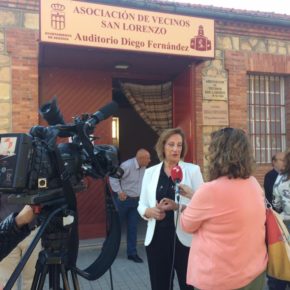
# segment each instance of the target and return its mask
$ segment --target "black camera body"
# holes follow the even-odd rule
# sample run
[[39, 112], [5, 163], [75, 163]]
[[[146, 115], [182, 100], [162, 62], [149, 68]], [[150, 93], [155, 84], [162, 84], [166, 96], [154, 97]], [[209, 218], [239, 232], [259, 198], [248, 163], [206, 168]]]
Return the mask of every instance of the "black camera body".
[[[40, 113], [49, 123], [50, 127], [36, 126], [31, 129], [29, 134], [20, 133], [0, 134], [0, 192], [6, 194], [15, 194], [17, 203], [28, 203], [32, 204], [42, 202], [41, 196], [45, 201], [57, 199], [63, 189], [64, 178], [70, 184], [75, 191], [83, 190], [83, 178], [90, 175], [94, 178], [102, 178], [106, 176], [122, 177], [122, 170], [119, 166], [118, 152], [117, 148], [111, 145], [93, 145], [94, 137], [90, 137], [97, 123], [111, 115], [112, 109], [116, 109], [115, 103], [111, 103], [96, 113], [90, 116], [86, 114], [81, 117], [76, 117], [73, 124], [65, 124], [61, 114], [57, 106], [56, 99], [51, 102], [46, 104], [40, 109]], [[57, 143], [57, 137], [64, 138], [69, 138], [71, 142], [63, 143]]]
[[29, 135], [25, 134], [1, 134], [0, 137], [0, 191], [9, 192], [21, 191], [26, 187], [29, 168], [29, 163], [32, 153], [32, 139]]
[[[54, 163], [48, 147], [45, 142], [40, 139], [27, 134], [20, 133], [18, 134], [0, 134], [0, 192], [7, 193], [15, 193], [20, 194], [22, 193], [31, 194], [37, 191], [39, 192], [44, 190], [57, 188], [61, 186], [61, 181], [58, 175], [56, 164]], [[80, 148], [76, 144], [70, 143], [62, 143], [57, 145], [57, 147], [64, 163], [65, 169], [70, 176], [71, 185], [76, 185], [81, 182], [84, 174], [81, 168], [82, 164]]]

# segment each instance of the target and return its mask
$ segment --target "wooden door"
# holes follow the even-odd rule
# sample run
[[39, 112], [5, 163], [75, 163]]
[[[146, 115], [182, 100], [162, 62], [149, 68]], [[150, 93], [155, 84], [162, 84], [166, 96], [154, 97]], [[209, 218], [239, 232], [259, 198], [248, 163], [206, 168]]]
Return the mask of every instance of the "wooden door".
[[192, 65], [179, 74], [173, 82], [173, 127], [181, 127], [184, 131], [187, 137], [188, 151], [184, 161], [192, 162], [196, 163], [196, 150], [195, 139], [196, 135], [195, 128], [195, 113], [194, 90], [193, 86], [194, 82], [194, 66]]
[[[53, 68], [45, 68], [41, 69], [40, 89], [40, 105], [50, 100], [53, 96], [57, 96], [60, 109], [64, 117], [65, 123], [72, 123], [72, 117], [85, 113], [93, 113], [112, 100], [112, 84], [111, 77], [103, 73], [99, 73], [91, 70], [60, 69], [51, 67]], [[79, 233], [81, 239], [100, 237], [105, 235], [105, 227], [106, 223], [104, 197], [104, 181], [100, 179], [96, 180], [91, 178], [87, 178], [88, 188], [86, 191], [77, 193], [77, 197], [79, 221]], [[95, 135], [101, 138], [95, 142], [101, 144], [112, 144], [111, 129], [111, 118], [108, 119], [98, 124], [95, 130]], [[40, 120], [40, 124], [47, 125], [43, 120]]]

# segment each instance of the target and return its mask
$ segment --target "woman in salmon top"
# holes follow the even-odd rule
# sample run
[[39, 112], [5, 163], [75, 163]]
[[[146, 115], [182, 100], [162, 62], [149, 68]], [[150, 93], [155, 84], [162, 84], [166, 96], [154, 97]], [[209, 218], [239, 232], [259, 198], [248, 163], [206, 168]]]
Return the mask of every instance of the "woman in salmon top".
[[184, 195], [193, 198], [182, 213], [180, 221], [182, 230], [194, 234], [190, 250], [187, 272], [187, 283], [198, 289], [207, 290], [228, 290], [235, 289], [262, 290], [265, 282], [265, 271], [268, 259], [265, 241], [265, 225], [266, 215], [263, 191], [256, 179], [252, 175], [253, 162], [251, 145], [243, 130], [231, 128], [224, 128], [212, 134], [212, 138], [209, 148], [209, 182], [205, 183], [193, 194], [189, 187], [181, 185], [181, 190]]

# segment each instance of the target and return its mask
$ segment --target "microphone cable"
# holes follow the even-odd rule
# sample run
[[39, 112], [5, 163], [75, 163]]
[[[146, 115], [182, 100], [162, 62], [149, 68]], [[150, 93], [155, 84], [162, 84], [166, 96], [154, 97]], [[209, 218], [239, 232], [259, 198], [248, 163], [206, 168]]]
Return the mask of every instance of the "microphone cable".
[[173, 240], [173, 250], [172, 265], [170, 274], [169, 289], [167, 290], [171, 290], [173, 287], [174, 270], [175, 258], [176, 248], [177, 230], [177, 226], [179, 217], [180, 205], [180, 196], [177, 182], [176, 184], [176, 188], [175, 189], [177, 205], [178, 205], [175, 222], [175, 230]]

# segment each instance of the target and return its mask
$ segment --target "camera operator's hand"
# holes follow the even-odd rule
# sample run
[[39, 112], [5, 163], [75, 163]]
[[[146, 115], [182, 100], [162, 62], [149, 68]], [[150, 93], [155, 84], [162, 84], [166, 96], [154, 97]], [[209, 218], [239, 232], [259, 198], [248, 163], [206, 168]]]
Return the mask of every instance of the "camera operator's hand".
[[25, 225], [30, 223], [31, 222], [32, 222], [35, 217], [35, 215], [31, 206], [27, 205], [18, 213], [19, 214], [15, 217], [15, 221], [18, 228], [20, 228]]
[[122, 201], [126, 200], [127, 198], [127, 194], [124, 192], [120, 192], [118, 195], [119, 200]]

